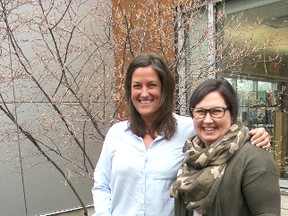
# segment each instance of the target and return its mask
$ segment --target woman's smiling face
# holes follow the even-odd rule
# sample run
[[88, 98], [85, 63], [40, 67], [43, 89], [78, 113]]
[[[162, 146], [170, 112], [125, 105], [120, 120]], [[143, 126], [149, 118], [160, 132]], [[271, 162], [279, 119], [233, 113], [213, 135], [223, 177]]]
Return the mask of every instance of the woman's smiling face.
[[135, 108], [139, 113], [144, 120], [151, 120], [154, 118], [160, 103], [161, 95], [162, 84], [157, 73], [153, 68], [149, 66], [150, 67], [141, 67], [136, 69], [133, 73], [131, 83], [131, 96], [132, 102]]
[[[206, 147], [208, 147], [214, 142], [218, 139], [222, 137], [229, 129], [231, 125], [232, 121], [231, 119], [231, 115], [228, 108], [228, 110], [226, 110], [223, 117], [221, 118], [213, 118], [208, 111], [206, 115], [203, 119], [193, 119], [194, 121], [194, 126], [198, 136], [204, 142]], [[196, 104], [195, 108], [204, 109], [209, 109], [217, 107], [221, 107], [226, 108], [227, 106], [223, 98], [218, 91], [214, 91], [209, 93], [197, 104]]]

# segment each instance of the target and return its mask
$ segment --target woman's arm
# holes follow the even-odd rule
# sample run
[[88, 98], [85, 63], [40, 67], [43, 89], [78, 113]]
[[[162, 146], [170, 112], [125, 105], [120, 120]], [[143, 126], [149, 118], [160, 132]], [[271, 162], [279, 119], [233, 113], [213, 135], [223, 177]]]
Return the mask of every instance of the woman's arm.
[[253, 151], [246, 152], [247, 156], [245, 164], [246, 164], [245, 169], [242, 180], [242, 191], [246, 201], [246, 203], [249, 208], [251, 215], [258, 215], [265, 216], [263, 215], [275, 216], [279, 216], [281, 207], [279, 182], [276, 170], [276, 167], [271, 154], [267, 151], [257, 150]]
[[96, 168], [94, 172], [94, 185], [92, 189], [92, 193], [93, 197], [95, 213], [94, 212], [93, 216], [111, 216], [111, 191], [109, 186], [111, 179], [111, 158], [109, 152], [108, 143], [104, 143], [99, 160], [98, 160]]
[[251, 129], [249, 132], [252, 137], [251, 138], [251, 142], [252, 144], [262, 148], [265, 149], [267, 149], [271, 147], [270, 140], [270, 136], [268, 132], [267, 132], [265, 128], [261, 127], [259, 128]]

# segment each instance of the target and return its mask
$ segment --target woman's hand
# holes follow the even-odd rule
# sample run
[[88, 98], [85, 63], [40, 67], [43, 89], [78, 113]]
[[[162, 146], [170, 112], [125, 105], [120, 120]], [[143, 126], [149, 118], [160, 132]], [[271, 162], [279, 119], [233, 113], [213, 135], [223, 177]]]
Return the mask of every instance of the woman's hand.
[[265, 128], [261, 127], [259, 128], [251, 129], [249, 132], [252, 137], [251, 138], [251, 142], [252, 144], [262, 148], [265, 149], [267, 149], [271, 147], [270, 140], [270, 135], [266, 130]]

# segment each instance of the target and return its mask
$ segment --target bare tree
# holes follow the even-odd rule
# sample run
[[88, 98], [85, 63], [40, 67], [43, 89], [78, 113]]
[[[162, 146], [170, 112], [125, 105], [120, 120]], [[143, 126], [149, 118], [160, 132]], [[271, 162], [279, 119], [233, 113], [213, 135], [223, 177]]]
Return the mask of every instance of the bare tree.
[[[180, 113], [181, 107], [181, 94], [189, 95], [188, 92], [198, 83], [210, 77], [214, 77], [223, 72], [229, 75], [238, 73], [244, 65], [249, 64], [250, 67], [256, 67], [259, 61], [265, 58], [261, 52], [271, 46], [278, 45], [282, 41], [275, 35], [270, 35], [263, 41], [255, 41], [251, 33], [248, 38], [242, 28], [249, 26], [249, 30], [263, 25], [262, 21], [258, 19], [251, 24], [242, 19], [243, 14], [234, 15], [229, 20], [225, 19], [225, 12], [223, 8], [215, 12], [209, 5], [210, 1], [203, 1], [203, 0], [171, 2], [163, 1], [155, 1], [149, 0], [142, 4], [137, 1], [132, 0], [128, 2], [114, 1], [114, 26], [116, 63], [115, 63], [118, 75], [118, 89], [121, 93], [121, 86], [124, 76], [125, 70], [131, 58], [142, 52], [149, 51], [160, 53], [166, 60], [170, 66], [171, 70], [175, 72], [177, 83], [176, 108]], [[279, 61], [279, 56], [265, 56], [270, 62]], [[121, 104], [121, 98], [116, 98], [118, 99]], [[225, 2], [220, 5], [224, 6]], [[211, 21], [214, 17], [214, 22]]]
[[1, 36], [1, 54], [0, 63], [1, 77], [0, 108], [3, 120], [8, 124], [3, 129], [4, 136], [2, 140], [7, 144], [13, 141], [18, 144], [20, 157], [19, 166], [31, 167], [40, 163], [49, 162], [63, 177], [79, 201], [84, 210], [84, 215], [87, 215], [87, 210], [83, 201], [71, 180], [71, 176], [91, 179], [98, 153], [101, 148], [106, 131], [110, 123], [115, 105], [113, 104], [114, 79], [111, 26], [111, 5], [105, 2], [84, 0], [48, 1], [44, 0], [34, 1], [11, 1], [1, 0]]

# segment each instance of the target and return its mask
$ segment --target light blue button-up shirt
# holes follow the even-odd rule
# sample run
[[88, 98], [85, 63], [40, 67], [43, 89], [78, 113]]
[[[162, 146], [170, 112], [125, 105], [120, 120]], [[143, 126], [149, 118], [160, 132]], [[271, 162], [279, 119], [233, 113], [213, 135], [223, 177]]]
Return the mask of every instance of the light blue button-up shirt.
[[117, 123], [110, 128], [106, 136], [101, 154], [94, 173], [95, 184], [92, 190], [95, 210], [95, 216], [174, 216], [174, 200], [170, 196], [170, 186], [176, 179], [177, 172], [183, 162], [184, 156], [182, 148], [186, 140], [195, 134], [192, 118], [175, 115], [178, 123], [177, 130], [173, 137], [169, 140], [159, 136], [152, 142], [148, 149], [146, 149], [142, 138], [135, 135], [129, 130], [127, 121]]

